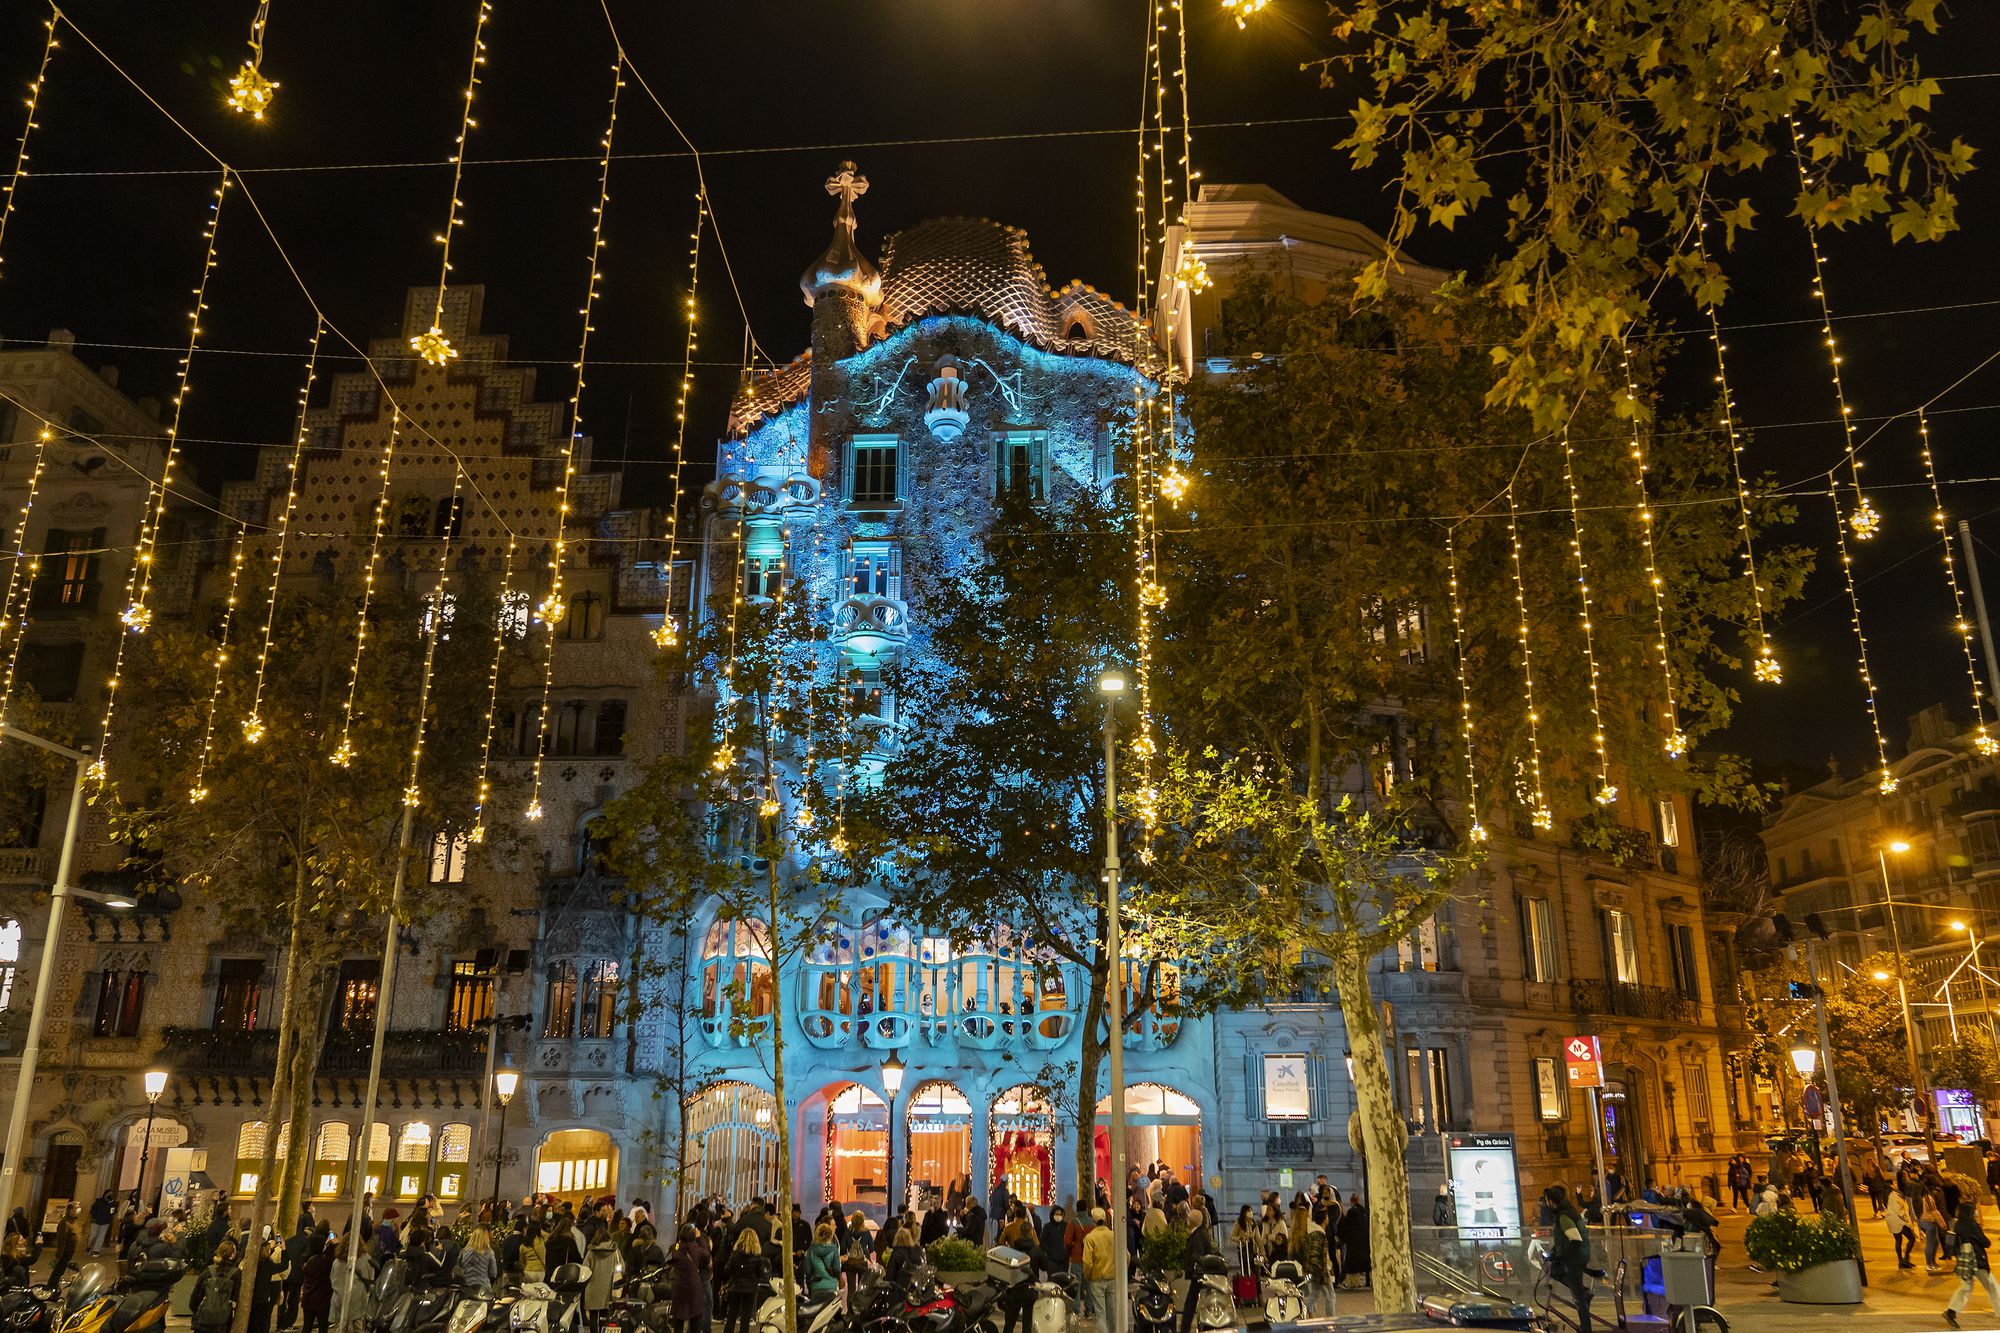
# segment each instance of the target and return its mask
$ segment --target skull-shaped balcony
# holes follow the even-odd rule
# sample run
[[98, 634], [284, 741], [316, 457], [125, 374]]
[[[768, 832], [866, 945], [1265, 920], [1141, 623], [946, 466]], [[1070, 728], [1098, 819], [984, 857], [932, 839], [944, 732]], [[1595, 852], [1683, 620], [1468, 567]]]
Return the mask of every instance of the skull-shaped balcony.
[[844, 647], [856, 661], [877, 665], [906, 647], [909, 641], [909, 619], [907, 605], [897, 598], [873, 594], [859, 594], [848, 597], [841, 603], [836, 613], [837, 632]]

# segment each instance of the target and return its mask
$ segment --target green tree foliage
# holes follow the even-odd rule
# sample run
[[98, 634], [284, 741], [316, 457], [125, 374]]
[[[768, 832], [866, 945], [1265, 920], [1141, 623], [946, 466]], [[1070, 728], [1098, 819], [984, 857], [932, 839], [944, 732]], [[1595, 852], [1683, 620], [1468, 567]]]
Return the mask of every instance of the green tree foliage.
[[[1686, 750], [1729, 720], [1750, 612], [1726, 437], [1692, 424], [1643, 434], [1655, 565], [1670, 594], [1665, 615], [1678, 711], [1669, 723], [1659, 652], [1660, 623], [1646, 566], [1630, 425], [1612, 401], [1584, 401], [1569, 426], [1570, 456], [1522, 410], [1489, 406], [1489, 347], [1510, 337], [1519, 319], [1493, 301], [1462, 297], [1436, 309], [1395, 297], [1353, 312], [1338, 298], [1310, 304], [1256, 283], [1232, 297], [1230, 335], [1237, 371], [1189, 390], [1196, 445], [1192, 521], [1163, 533], [1162, 707], [1173, 755], [1162, 796], [1165, 828], [1148, 924], [1169, 930], [1226, 921], [1203, 968], [1211, 983], [1251, 996], [1289, 991], [1330, 963], [1348, 1030], [1369, 1167], [1378, 1305], [1407, 1309], [1415, 1301], [1408, 1252], [1407, 1177], [1401, 1131], [1368, 974], [1368, 964], [1444, 906], [1474, 863], [1473, 822], [1502, 837], [1534, 832], [1537, 766], [1552, 823], [1615, 855], [1644, 839], [1649, 819], [1616, 817], [1656, 791], [1695, 790], [1715, 801], [1755, 802], [1739, 764], [1674, 757], [1666, 742], [1676, 730]], [[1582, 511], [1605, 766], [1600, 764], [1578, 589], [1571, 496]], [[1806, 566], [1801, 552], [1764, 549], [1758, 566], [1772, 606], [1796, 595]], [[1461, 721], [1460, 664], [1453, 650], [1447, 528], [1455, 545], [1472, 729]], [[1531, 736], [1519, 654], [1524, 614], [1534, 652], [1536, 725]], [[1524, 595], [1516, 597], [1506, 495], [1512, 488]], [[1465, 740], [1481, 787], [1478, 808], [1465, 810]], [[1758, 528], [1787, 517], [1780, 505], [1758, 502]], [[1608, 780], [1627, 803], [1607, 809], [1595, 799]]]
[[1932, 1049], [1925, 1060], [1925, 1071], [1931, 1087], [1970, 1090], [1983, 1096], [1989, 1095], [2000, 1083], [2000, 1055], [1989, 1033], [1966, 1022], [1956, 1039]]
[[[1340, 143], [1356, 166], [1387, 165], [1397, 201], [1388, 239], [1399, 250], [1421, 223], [1449, 228], [1498, 194], [1504, 195], [1507, 237], [1496, 266], [1478, 286], [1521, 316], [1497, 351], [1493, 402], [1524, 405], [1550, 425], [1615, 361], [1602, 353], [1632, 323], [1645, 321], [1652, 291], [1661, 280], [1678, 282], [1704, 303], [1721, 302], [1728, 286], [1714, 246], [1702, 256], [1694, 240], [1699, 220], [1720, 221], [1720, 240], [1755, 220], [1754, 194], [1786, 197], [1793, 215], [1831, 226], [1883, 222], [1895, 239], [1931, 240], [1956, 228], [1954, 181], [1970, 169], [1973, 150], [1962, 142], [1940, 143], [1927, 121], [1941, 85], [1923, 73], [1917, 54], [1921, 35], [1939, 31], [1940, 0], [1647, 0], [1614, 6], [1557, 0], [1338, 0], [1331, 6], [1337, 53], [1314, 64], [1325, 86], [1353, 95], [1353, 129]], [[1358, 280], [1362, 295], [1383, 295], [1394, 258], [1371, 264]], [[1792, 160], [1795, 125], [1810, 180]]]
[[[280, 596], [259, 714], [266, 730], [254, 744], [244, 734], [258, 667], [253, 635], [240, 607], [216, 694], [221, 606], [209, 605], [185, 622], [162, 623], [133, 645], [121, 691], [124, 745], [110, 757], [109, 809], [114, 836], [134, 847], [136, 863], [169, 880], [243, 939], [276, 939], [285, 956], [272, 1120], [255, 1203], [258, 1218], [296, 1215], [309, 1152], [274, 1159], [283, 1124], [295, 1146], [309, 1142], [313, 1079], [330, 1027], [327, 1010], [340, 959], [379, 952], [399, 866], [405, 865], [401, 840], [429, 627], [425, 597], [378, 577], [363, 669], [354, 692], [351, 759], [337, 763], [356, 627], [355, 590], [326, 584], [287, 585]], [[464, 832], [472, 823], [477, 767], [486, 742], [485, 692], [462, 684], [487, 680], [496, 602], [478, 574], [454, 571], [451, 631], [436, 646], [417, 806], [412, 812], [424, 830], [413, 859], [428, 855], [430, 831]], [[399, 920], [422, 921], [458, 907], [458, 889], [430, 885], [426, 874], [408, 874], [397, 908]], [[434, 571], [411, 576], [426, 595], [436, 587]], [[488, 849], [507, 834], [489, 817]]]
[[[1882, 1122], [1909, 1102], [1909, 1055], [1894, 987], [1895, 955], [1883, 951], [1865, 958], [1856, 972], [1837, 984], [1822, 971], [1831, 1057], [1840, 1088], [1843, 1113], [1848, 1133], [1879, 1140]], [[1817, 1045], [1817, 1021], [1811, 1000], [1789, 998], [1789, 983], [1808, 979], [1803, 960], [1783, 959], [1755, 974], [1758, 993], [1749, 1008], [1748, 1023], [1753, 1036], [1753, 1056], [1759, 1068], [1782, 1084], [1796, 1081], [1790, 1050], [1801, 1041]], [[1824, 1071], [1815, 1078], [1824, 1088]]]

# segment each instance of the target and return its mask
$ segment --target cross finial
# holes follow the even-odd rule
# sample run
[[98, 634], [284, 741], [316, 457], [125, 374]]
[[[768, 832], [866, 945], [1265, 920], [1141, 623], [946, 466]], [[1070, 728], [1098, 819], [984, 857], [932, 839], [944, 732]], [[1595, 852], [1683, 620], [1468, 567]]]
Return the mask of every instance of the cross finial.
[[835, 173], [826, 180], [825, 189], [830, 196], [837, 196], [841, 201], [841, 214], [851, 214], [852, 202], [867, 192], [869, 185], [868, 179], [857, 172], [855, 163], [850, 160], [839, 163]]

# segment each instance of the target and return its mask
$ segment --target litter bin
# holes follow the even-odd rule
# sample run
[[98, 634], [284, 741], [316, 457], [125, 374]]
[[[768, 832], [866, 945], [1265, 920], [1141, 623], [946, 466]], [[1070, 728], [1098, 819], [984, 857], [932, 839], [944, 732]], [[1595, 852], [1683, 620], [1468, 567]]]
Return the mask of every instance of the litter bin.
[[1660, 1256], [1662, 1285], [1666, 1303], [1671, 1307], [1687, 1307], [1699, 1305], [1712, 1305], [1714, 1300], [1712, 1272], [1707, 1254], [1694, 1250], [1665, 1250]]

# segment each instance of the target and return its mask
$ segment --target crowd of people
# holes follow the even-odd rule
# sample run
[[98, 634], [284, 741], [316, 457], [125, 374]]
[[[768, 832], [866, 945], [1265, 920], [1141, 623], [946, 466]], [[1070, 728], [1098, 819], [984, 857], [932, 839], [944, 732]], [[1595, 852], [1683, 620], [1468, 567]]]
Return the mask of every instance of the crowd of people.
[[[591, 1268], [585, 1310], [608, 1304], [613, 1270], [651, 1279], [678, 1333], [749, 1333], [780, 1264], [784, 1240], [771, 1202], [754, 1199], [735, 1209], [719, 1197], [698, 1201], [663, 1241], [644, 1200], [620, 1210], [611, 1199], [578, 1204], [537, 1195], [516, 1207], [506, 1202], [461, 1205], [450, 1225], [436, 1196], [377, 1212], [372, 1194], [363, 1198], [358, 1234], [318, 1218], [309, 1203], [286, 1228], [265, 1227], [260, 1237], [219, 1192], [204, 1218], [197, 1210], [149, 1217], [135, 1196], [121, 1201], [108, 1191], [84, 1208], [73, 1203], [50, 1241], [16, 1208], [0, 1245], [0, 1288], [26, 1284], [50, 1244], [55, 1248], [46, 1279], [53, 1282], [82, 1262], [108, 1255], [133, 1266], [151, 1259], [201, 1257], [190, 1307], [195, 1333], [219, 1333], [231, 1325], [249, 1271], [250, 1333], [326, 1333], [345, 1301], [349, 1322], [368, 1319], [378, 1267], [393, 1257], [405, 1261], [413, 1284], [441, 1274], [472, 1293], [543, 1279], [567, 1262]], [[879, 1279], [901, 1280], [927, 1259], [930, 1245], [947, 1237], [1020, 1251], [1040, 1279], [1073, 1278], [1085, 1313], [1095, 1317], [1110, 1301], [1114, 1259], [1105, 1182], [1098, 1182], [1093, 1206], [1079, 1209], [1075, 1199], [1043, 1209], [1013, 1195], [1003, 1180], [981, 1200], [961, 1176], [931, 1208], [904, 1207], [879, 1224], [854, 1204], [827, 1203], [810, 1223], [796, 1203], [788, 1220], [796, 1283], [802, 1294], [844, 1298]], [[1241, 1209], [1232, 1228], [1204, 1190], [1157, 1162], [1128, 1172], [1126, 1238], [1134, 1272], [1170, 1230], [1182, 1236], [1173, 1266], [1195, 1273], [1203, 1256], [1221, 1254], [1247, 1277], [1287, 1258], [1296, 1262], [1316, 1293], [1369, 1282], [1368, 1209], [1359, 1194], [1346, 1199], [1323, 1177], [1287, 1204], [1274, 1192]], [[256, 1247], [254, 1268], [242, 1264], [245, 1247]]]

